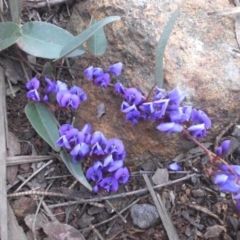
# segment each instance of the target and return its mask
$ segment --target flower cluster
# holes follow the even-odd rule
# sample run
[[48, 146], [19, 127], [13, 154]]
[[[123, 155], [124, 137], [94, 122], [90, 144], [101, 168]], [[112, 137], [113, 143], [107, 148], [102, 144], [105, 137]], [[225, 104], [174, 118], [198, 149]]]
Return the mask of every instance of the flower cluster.
[[150, 119], [153, 121], [161, 122], [157, 127], [157, 129], [166, 133], [177, 132], [182, 132], [186, 123], [188, 126], [190, 121], [193, 125], [186, 128], [194, 137], [201, 138], [206, 135], [206, 129], [210, 128], [211, 124], [211, 121], [204, 111], [194, 109], [190, 106], [185, 106], [181, 107], [180, 105], [183, 100], [185, 96], [178, 88], [174, 89], [167, 94], [164, 89], [156, 88], [153, 100], [151, 101], [147, 101], [141, 92], [135, 88], [124, 88], [121, 83], [115, 83], [115, 91], [119, 94], [123, 96], [124, 100], [121, 106], [121, 111], [126, 114], [126, 121], [130, 121], [133, 125], [137, 123], [140, 118], [145, 120]]
[[75, 109], [80, 105], [81, 101], [85, 101], [87, 99], [87, 95], [84, 92], [80, 87], [74, 86], [69, 89], [68, 88], [67, 84], [58, 80], [56, 83], [50, 80], [49, 78], [45, 77], [45, 85], [44, 87], [40, 87], [40, 81], [35, 77], [34, 76], [27, 84], [26, 82], [26, 87], [29, 91], [27, 92], [27, 96], [30, 100], [37, 101], [41, 101], [45, 102], [49, 101], [49, 98], [50, 94], [55, 94], [56, 98], [57, 101], [60, 107], [67, 107]]
[[84, 70], [84, 74], [87, 78], [89, 81], [93, 80], [93, 83], [98, 86], [104, 87], [105, 88], [109, 85], [110, 81], [110, 73], [112, 73], [116, 76], [119, 76], [121, 73], [123, 64], [120, 62], [112, 65], [105, 71], [101, 68], [99, 68], [91, 66]]
[[123, 143], [121, 140], [114, 138], [107, 140], [102, 132], [97, 131], [91, 134], [91, 124], [86, 124], [81, 131], [69, 124], [63, 124], [59, 129], [60, 137], [57, 141], [56, 144], [61, 147], [65, 147], [69, 152], [72, 157], [72, 161], [76, 163], [85, 159], [89, 157], [89, 158], [94, 159], [93, 165], [87, 170], [86, 174], [86, 178], [96, 183], [93, 189], [94, 192], [98, 192], [100, 189], [104, 189], [108, 192], [113, 191], [117, 191], [119, 184], [125, 184], [128, 180], [130, 175], [128, 169], [124, 165], [124, 159], [126, 155]]

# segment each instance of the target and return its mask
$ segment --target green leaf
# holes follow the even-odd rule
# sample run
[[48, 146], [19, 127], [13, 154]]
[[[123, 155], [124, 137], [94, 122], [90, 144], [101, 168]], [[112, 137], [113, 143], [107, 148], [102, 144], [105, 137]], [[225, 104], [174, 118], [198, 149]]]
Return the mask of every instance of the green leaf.
[[14, 23], [19, 24], [20, 22], [20, 7], [19, 0], [12, 0], [10, 1], [9, 2], [10, 8], [12, 20]]
[[[101, 28], [93, 34], [88, 40], [88, 46], [91, 54], [95, 56], [99, 56], [103, 55], [106, 51], [107, 45], [107, 41], [105, 33], [103, 28]], [[92, 16], [92, 18], [90, 24], [91, 26], [96, 23], [96, 22]]]
[[[33, 22], [29, 22], [25, 23], [22, 27], [22, 32], [23, 36], [17, 41], [18, 46], [24, 51], [29, 54], [34, 56], [48, 59], [52, 59], [59, 58], [62, 49], [68, 42], [72, 41], [75, 37], [71, 34], [65, 30], [52, 24], [44, 22], [39, 22], [35, 21]], [[83, 46], [78, 46], [75, 51], [71, 54], [66, 57], [73, 57], [81, 55], [85, 52]]]
[[67, 55], [71, 53], [78, 48], [86, 41], [95, 33], [100, 29], [107, 24], [120, 19], [120, 17], [118, 16], [110, 16], [112, 17], [108, 17], [94, 24], [90, 27], [77, 36], [72, 40], [65, 45], [62, 50], [59, 58], [55, 59], [55, 61], [61, 58], [63, 58], [67, 56]]
[[63, 161], [67, 167], [68, 169], [75, 178], [84, 186], [89, 190], [92, 191], [92, 187], [91, 186], [88, 182], [82, 170], [82, 166], [81, 162], [76, 163], [76, 164], [72, 162], [72, 158], [71, 155], [62, 150], [60, 153], [60, 155]]
[[156, 60], [155, 58], [156, 70], [155, 75], [156, 79], [156, 83], [159, 88], [162, 88], [163, 84], [163, 59], [165, 48], [167, 44], [169, 37], [173, 28], [177, 18], [179, 14], [179, 9], [177, 9], [172, 15], [170, 19], [165, 27], [161, 36], [159, 42], [157, 46], [156, 53]]
[[55, 144], [55, 143], [59, 138], [58, 126], [52, 113], [46, 105], [42, 103], [37, 103], [29, 102], [25, 107], [25, 112], [29, 121], [38, 134], [51, 146], [54, 150], [58, 152], [60, 151], [60, 147], [56, 145]]
[[21, 28], [16, 23], [8, 22], [1, 22], [0, 25], [0, 51], [5, 49], [14, 44], [21, 36]]

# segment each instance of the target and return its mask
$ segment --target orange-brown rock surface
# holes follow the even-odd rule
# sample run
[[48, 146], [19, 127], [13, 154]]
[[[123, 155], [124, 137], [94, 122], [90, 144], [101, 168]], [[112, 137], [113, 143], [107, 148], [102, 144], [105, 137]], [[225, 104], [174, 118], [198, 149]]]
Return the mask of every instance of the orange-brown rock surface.
[[[164, 87], [168, 90], [177, 87], [186, 92], [187, 96], [185, 103], [207, 112], [212, 121], [213, 125], [208, 134], [208, 139], [213, 139], [225, 125], [238, 115], [240, 109], [239, 102], [240, 79], [239, 70], [240, 62], [239, 53], [233, 50], [238, 48], [234, 26], [234, 20], [232, 16], [208, 16], [206, 12], [235, 7], [226, 0], [213, 1], [205, 0], [196, 1], [192, 0], [184, 1], [176, 0], [170, 1], [164, 0], [160, 1], [154, 0], [150, 1], [144, 0], [117, 0], [113, 1], [107, 0], [90, 0], [76, 4], [68, 27], [74, 34], [78, 34], [89, 25], [91, 14], [97, 21], [107, 16], [117, 15], [121, 16], [121, 20], [110, 24], [105, 28], [108, 40], [108, 46], [106, 54], [102, 57], [96, 58], [86, 55], [76, 59], [75, 67], [83, 69], [91, 65], [105, 68], [114, 63], [121, 61], [124, 65], [123, 74], [116, 80], [121, 82], [127, 87], [133, 86], [137, 87], [146, 94], [154, 84], [155, 48], [161, 33], [171, 14], [176, 8], [180, 7], [180, 15], [172, 33], [165, 53], [164, 70], [165, 80]], [[120, 112], [121, 98], [114, 94], [111, 88], [104, 90], [99, 88], [84, 80], [83, 76], [79, 75], [77, 84], [87, 92], [89, 98], [79, 109], [77, 116], [77, 125], [82, 126], [86, 123], [91, 123], [95, 130], [100, 130], [109, 138], [114, 137], [121, 138], [126, 146], [127, 156], [126, 163], [137, 166], [153, 156], [163, 159], [170, 159], [183, 150], [189, 147], [188, 141], [183, 140], [177, 135], [165, 135], [156, 130], [156, 124], [140, 122], [137, 126], [133, 126], [129, 123], [125, 123], [125, 116]], [[98, 123], [97, 116], [97, 107], [98, 103], [104, 103], [107, 111]], [[113, 78], [112, 82], [117, 81]]]

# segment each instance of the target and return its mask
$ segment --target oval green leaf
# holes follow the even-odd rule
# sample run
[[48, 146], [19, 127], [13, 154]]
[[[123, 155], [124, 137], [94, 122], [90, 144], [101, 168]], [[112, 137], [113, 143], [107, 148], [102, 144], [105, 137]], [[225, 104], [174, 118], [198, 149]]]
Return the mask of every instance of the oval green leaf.
[[87, 180], [84, 174], [82, 169], [82, 165], [81, 162], [76, 163], [76, 164], [72, 162], [72, 158], [69, 154], [62, 150], [60, 153], [61, 158], [65, 164], [72, 175], [84, 186], [89, 190], [92, 191], [92, 187], [91, 186]]
[[16, 23], [8, 22], [1, 22], [0, 25], [0, 51], [5, 49], [14, 44], [21, 36], [21, 28]]
[[[29, 22], [25, 23], [22, 27], [22, 36], [17, 42], [18, 46], [24, 51], [29, 54], [34, 56], [49, 59], [54, 59], [59, 57], [62, 49], [68, 42], [73, 40], [75, 37], [71, 34], [65, 30], [52, 24], [44, 22], [39, 22], [35, 21], [33, 22]], [[75, 51], [71, 54], [66, 57], [73, 57], [81, 55], [85, 52], [83, 46], [78, 46]]]
[[58, 128], [56, 121], [52, 113], [46, 105], [42, 103], [37, 103], [29, 102], [25, 107], [25, 112], [28, 119], [33, 127], [36, 131], [53, 149], [58, 152], [60, 151], [60, 147], [55, 144], [55, 142], [59, 139], [59, 135]]
[[62, 50], [59, 58], [55, 59], [55, 61], [61, 58], [63, 58], [65, 57], [77, 49], [95, 33], [107, 24], [120, 19], [120, 17], [118, 16], [110, 16], [112, 17], [108, 17], [94, 24], [90, 27], [77, 36], [72, 40], [65, 45]]
[[[99, 56], [103, 55], [106, 51], [107, 45], [107, 41], [105, 33], [103, 28], [101, 28], [93, 34], [88, 40], [88, 45], [90, 53], [95, 56]], [[90, 24], [91, 26], [96, 23], [95, 19], [92, 17]]]
[[156, 57], [155, 61], [156, 67], [155, 71], [156, 83], [159, 88], [162, 88], [163, 84], [163, 59], [165, 48], [167, 44], [168, 40], [173, 28], [178, 16], [179, 16], [179, 9], [177, 9], [172, 15], [170, 19], [165, 27], [161, 36], [158, 44], [156, 50]]

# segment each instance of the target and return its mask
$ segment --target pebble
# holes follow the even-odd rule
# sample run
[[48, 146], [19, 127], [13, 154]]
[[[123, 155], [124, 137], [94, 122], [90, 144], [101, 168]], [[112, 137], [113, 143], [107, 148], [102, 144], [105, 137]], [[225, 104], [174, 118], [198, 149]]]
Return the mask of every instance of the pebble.
[[160, 221], [160, 218], [157, 210], [155, 206], [148, 204], [136, 204], [132, 206], [130, 210], [132, 219], [134, 224], [135, 225], [136, 225], [140, 228], [144, 229], [149, 227]]

